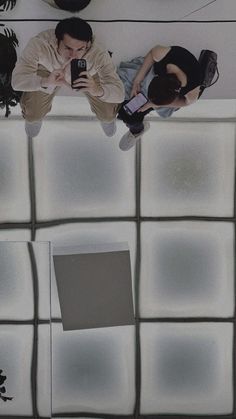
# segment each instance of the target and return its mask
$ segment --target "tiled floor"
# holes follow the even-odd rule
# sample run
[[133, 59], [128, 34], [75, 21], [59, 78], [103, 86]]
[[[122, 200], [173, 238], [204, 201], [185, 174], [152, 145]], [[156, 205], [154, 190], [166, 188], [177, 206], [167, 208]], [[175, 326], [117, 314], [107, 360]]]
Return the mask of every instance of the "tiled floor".
[[[0, 418], [66, 418], [71, 417], [112, 418], [191, 418], [236, 418], [235, 363], [235, 134], [236, 110], [235, 100], [202, 100], [190, 107], [179, 111], [170, 121], [162, 121], [154, 114], [150, 115], [151, 129], [137, 148], [125, 153], [118, 149], [119, 139], [126, 129], [120, 121], [114, 138], [105, 138], [99, 124], [92, 116], [83, 97], [56, 97], [51, 116], [45, 120], [40, 135], [32, 141], [27, 141], [17, 107], [9, 119], [0, 118], [0, 368], [7, 377], [4, 384], [13, 401], [3, 402], [0, 398]], [[79, 245], [118, 242], [129, 242], [136, 320], [135, 326], [63, 332], [55, 279], [52, 272], [50, 289], [50, 241], [56, 245]], [[26, 0], [19, 0], [16, 11], [5, 13], [5, 18], [16, 18], [12, 24], [22, 42], [50, 25], [45, 19], [64, 17], [68, 14], [50, 8], [39, 0], [32, 0], [26, 11]], [[157, 7], [160, 19], [173, 18], [178, 8], [168, 1], [169, 13], [160, 1], [146, 0], [145, 18], [149, 21]], [[230, 0], [228, 6], [220, 9], [218, 2], [197, 14], [200, 19], [218, 17], [228, 19], [235, 8]], [[93, 16], [92, 4], [80, 15], [85, 18], [109, 19], [113, 16], [107, 6], [112, 0], [100, 0], [101, 4]], [[120, 7], [114, 9], [117, 18], [140, 18], [142, 5], [126, 11], [125, 1], [121, 0]], [[187, 5], [181, 0], [181, 16], [207, 3], [191, 0]], [[28, 21], [23, 32], [20, 18], [24, 13]], [[131, 33], [129, 23], [122, 23], [126, 35]], [[168, 39], [168, 23], [163, 28], [163, 38]], [[96, 25], [99, 35], [104, 37], [103, 29]], [[182, 35], [189, 31], [190, 25], [186, 23]], [[151, 42], [144, 37], [143, 49]], [[177, 29], [177, 40], [181, 39], [181, 30]], [[43, 21], [31, 22], [35, 16]], [[215, 31], [210, 27], [209, 36]]]
[[[38, 412], [43, 417], [48, 415], [51, 397], [53, 417], [78, 417], [84, 412], [89, 415], [132, 415], [137, 404], [141, 415], [149, 414], [208, 415], [231, 414], [233, 405], [233, 356], [235, 320], [234, 255], [234, 153], [235, 127], [233, 122], [171, 122], [151, 121], [151, 130], [141, 145], [127, 153], [122, 153], [118, 147], [118, 140], [124, 128], [119, 122], [117, 135], [112, 139], [103, 138], [98, 122], [46, 120], [40, 135], [27, 145], [21, 121], [1, 121], [2, 126], [9, 125], [0, 142], [0, 153], [3, 157], [0, 167], [4, 179], [6, 156], [13, 155], [12, 162], [7, 165], [9, 173], [19, 172], [11, 184], [6, 176], [6, 197], [4, 201], [14, 212], [5, 212], [0, 233], [1, 240], [30, 240], [37, 240], [38, 288], [38, 357], [33, 374], [45, 384], [39, 386], [33, 402], [24, 391], [24, 401], [18, 402], [11, 358], [21, 359], [22, 345], [12, 354], [6, 350], [13, 340], [13, 347], [27, 343], [28, 359], [24, 372], [29, 378], [33, 336], [34, 297], [28, 247], [6, 243], [1, 245], [2, 269], [0, 321], [5, 350], [1, 351], [1, 362], [7, 370], [9, 391], [16, 397], [4, 406], [3, 417], [21, 412], [27, 417]], [[60, 321], [61, 316], [54, 277], [52, 277], [51, 311], [52, 321], [52, 393], [47, 369], [50, 362], [49, 319], [48, 257], [43, 255], [44, 241], [52, 241], [55, 245], [103, 243], [127, 240], [130, 249], [137, 322], [135, 329], [131, 326], [76, 332], [63, 332]], [[24, 184], [24, 200], [19, 192]], [[18, 144], [13, 136], [18, 131]], [[18, 159], [14, 156], [19, 146]]]

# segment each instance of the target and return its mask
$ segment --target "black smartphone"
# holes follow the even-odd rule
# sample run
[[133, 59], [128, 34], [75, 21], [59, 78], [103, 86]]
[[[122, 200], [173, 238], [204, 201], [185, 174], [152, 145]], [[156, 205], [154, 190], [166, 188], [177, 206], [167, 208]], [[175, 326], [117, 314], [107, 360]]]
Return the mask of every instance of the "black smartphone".
[[[80, 73], [84, 71], [87, 71], [87, 67], [86, 60], [84, 59], [72, 59], [70, 65], [71, 63], [71, 87], [75, 89], [80, 89], [80, 87], [77, 87], [73, 86], [74, 81], [80, 77]], [[86, 76], [81, 76], [81, 78], [86, 78]]]
[[123, 106], [124, 110], [130, 115], [131, 115], [139, 109], [145, 104], [148, 102], [148, 98], [142, 93], [140, 92], [129, 101]]

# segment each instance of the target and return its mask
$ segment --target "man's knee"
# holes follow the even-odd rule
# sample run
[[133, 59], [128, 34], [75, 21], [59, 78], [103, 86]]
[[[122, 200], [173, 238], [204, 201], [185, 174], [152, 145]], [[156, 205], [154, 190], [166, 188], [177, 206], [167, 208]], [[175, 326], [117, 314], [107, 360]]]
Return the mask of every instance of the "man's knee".
[[26, 115], [23, 113], [22, 112], [24, 119], [28, 122], [37, 122], [43, 119], [43, 116], [31, 115]]
[[22, 110], [22, 114], [25, 120], [29, 122], [36, 122], [43, 119], [47, 114], [50, 110], [50, 108], [47, 112], [43, 112], [37, 109], [33, 109], [29, 107], [25, 106], [21, 106]]
[[101, 106], [98, 107], [94, 110], [93, 110], [96, 115], [98, 119], [104, 122], [110, 122], [114, 120], [117, 116], [117, 115], [119, 108], [119, 104], [107, 103], [102, 103]]
[[41, 115], [40, 115], [36, 112], [33, 111], [35, 110], [31, 108], [23, 103], [20, 103], [22, 112], [22, 115], [25, 120], [29, 122], [35, 122], [41, 119], [42, 119]]
[[45, 104], [46, 103], [41, 103], [36, 96], [32, 95], [31, 95], [27, 92], [28, 93], [23, 93], [20, 103], [22, 111], [22, 114], [25, 120], [29, 122], [35, 122], [43, 119], [50, 111], [52, 106], [51, 103]]

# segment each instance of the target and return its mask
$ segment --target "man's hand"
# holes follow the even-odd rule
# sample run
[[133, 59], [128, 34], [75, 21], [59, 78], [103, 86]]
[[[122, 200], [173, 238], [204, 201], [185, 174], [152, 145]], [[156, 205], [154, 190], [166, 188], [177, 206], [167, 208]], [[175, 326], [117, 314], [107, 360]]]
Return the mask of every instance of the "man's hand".
[[48, 77], [44, 78], [42, 78], [41, 85], [43, 87], [55, 87], [64, 85], [68, 85], [68, 84], [65, 79], [65, 69], [59, 69], [57, 70], [53, 70]]
[[130, 98], [134, 97], [135, 96], [141, 91], [140, 82], [136, 81], [134, 81], [133, 84], [132, 89], [130, 94]]
[[91, 77], [87, 71], [84, 71], [80, 73], [80, 78], [76, 79], [73, 84], [74, 89], [75, 88], [79, 88], [80, 91], [88, 92], [89, 93], [93, 96], [97, 97], [102, 96], [104, 92], [101, 86], [98, 85], [93, 78], [94, 77]]

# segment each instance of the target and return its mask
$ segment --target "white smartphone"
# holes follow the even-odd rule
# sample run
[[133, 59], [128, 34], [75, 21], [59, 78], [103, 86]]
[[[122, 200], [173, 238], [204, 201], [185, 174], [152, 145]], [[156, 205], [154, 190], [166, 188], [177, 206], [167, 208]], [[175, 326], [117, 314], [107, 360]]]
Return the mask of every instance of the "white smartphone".
[[125, 111], [130, 115], [131, 115], [139, 109], [145, 104], [149, 101], [148, 100], [144, 94], [140, 92], [135, 96], [128, 102], [123, 106]]

